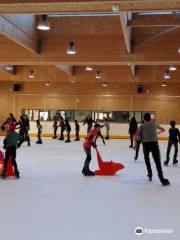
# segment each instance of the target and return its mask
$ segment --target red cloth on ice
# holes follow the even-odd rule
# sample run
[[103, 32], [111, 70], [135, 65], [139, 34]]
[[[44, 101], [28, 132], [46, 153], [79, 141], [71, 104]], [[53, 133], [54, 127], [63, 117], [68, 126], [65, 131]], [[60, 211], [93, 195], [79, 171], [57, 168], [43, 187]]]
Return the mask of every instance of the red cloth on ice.
[[99, 169], [94, 172], [95, 175], [115, 175], [117, 171], [118, 171], [124, 168], [124, 165], [120, 163], [116, 163], [112, 162], [112, 160], [108, 162], [105, 162], [103, 161], [99, 152], [96, 147], [97, 157]]

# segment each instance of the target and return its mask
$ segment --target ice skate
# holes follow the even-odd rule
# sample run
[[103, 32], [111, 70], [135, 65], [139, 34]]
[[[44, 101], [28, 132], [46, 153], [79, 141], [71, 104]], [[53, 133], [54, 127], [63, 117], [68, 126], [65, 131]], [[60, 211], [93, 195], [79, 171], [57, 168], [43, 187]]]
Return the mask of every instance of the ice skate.
[[14, 168], [15, 176], [18, 180], [20, 178], [20, 174], [17, 168], [15, 170]]
[[178, 164], [178, 160], [176, 159], [174, 160], [173, 161], [173, 165]]
[[7, 178], [6, 177], [6, 170], [2, 169], [4, 170], [0, 173], [0, 178], [3, 179]]
[[150, 182], [152, 181], [152, 176], [153, 175], [149, 174], [147, 176]]
[[164, 161], [164, 166], [168, 166], [169, 161], [165, 160], [167, 161]]
[[161, 178], [160, 180], [163, 186], [167, 186], [171, 184], [170, 183], [169, 180], [165, 178]]

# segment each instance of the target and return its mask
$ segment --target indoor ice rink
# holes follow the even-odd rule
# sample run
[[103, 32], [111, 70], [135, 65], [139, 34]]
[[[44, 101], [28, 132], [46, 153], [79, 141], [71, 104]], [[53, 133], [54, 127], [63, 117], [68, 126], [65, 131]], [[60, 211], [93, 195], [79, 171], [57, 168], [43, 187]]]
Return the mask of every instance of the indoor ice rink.
[[[104, 147], [98, 139], [98, 148], [104, 159], [108, 161], [111, 159], [116, 162], [124, 163], [125, 168], [118, 172], [117, 176], [104, 176], [86, 177], [81, 174], [81, 171], [85, 155], [82, 149], [82, 141], [75, 143], [73, 142], [69, 145], [63, 142], [55, 142], [49, 138], [43, 139], [43, 144], [39, 146], [35, 142], [33, 137], [31, 148], [27, 147], [25, 142], [17, 152], [18, 155], [17, 160], [21, 177], [18, 181], [11, 178], [1, 181], [0, 193], [1, 199], [1, 227], [3, 230], [1, 234], [1, 238], [16, 239], [42, 239], [47, 240], [51, 239], [55, 240], [62, 239], [67, 240], [72, 239], [79, 240], [102, 239], [106, 240], [113, 239], [169, 239], [178, 240], [180, 232], [178, 226], [178, 222], [180, 212], [179, 207], [179, 189], [180, 183], [179, 166], [175, 166], [171, 163], [168, 167], [163, 167], [164, 174], [171, 182], [170, 186], [164, 187], [160, 184], [153, 161], [152, 162], [154, 176], [152, 182], [148, 182], [143, 156], [141, 148], [138, 160], [134, 162], [134, 150], [129, 149], [129, 141], [125, 140], [110, 140]], [[175, 230], [170, 234], [145, 234], [142, 236], [135, 236], [135, 230], [138, 227], [153, 229], [164, 229]], [[162, 160], [165, 159], [166, 142], [160, 141], [160, 147], [162, 155]], [[97, 160], [94, 150], [91, 169], [94, 170], [98, 169]]]
[[180, 210], [180, 152], [179, 148], [180, 134], [180, 0], [5, 0], [0, 0], [0, 229], [0, 240], [147, 240], [180, 240], [180, 226], [179, 222]]

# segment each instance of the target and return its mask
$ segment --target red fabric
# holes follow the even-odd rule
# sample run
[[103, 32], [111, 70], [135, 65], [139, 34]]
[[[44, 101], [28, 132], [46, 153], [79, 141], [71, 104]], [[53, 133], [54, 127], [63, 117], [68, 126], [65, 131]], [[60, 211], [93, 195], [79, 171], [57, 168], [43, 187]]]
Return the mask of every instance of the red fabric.
[[10, 131], [14, 131], [15, 129], [16, 128], [14, 123], [10, 123], [12, 124], [8, 124], [7, 128], [9, 132]]
[[97, 170], [93, 173], [96, 175], [115, 175], [117, 171], [118, 171], [124, 168], [124, 165], [120, 163], [116, 163], [112, 162], [112, 160], [108, 162], [105, 162], [103, 161], [99, 152], [96, 147], [97, 158], [99, 167], [99, 170]]
[[[6, 176], [15, 176], [14, 169], [13, 171], [13, 166], [11, 160], [11, 156], [8, 161], [7, 169]], [[3, 169], [4, 161], [3, 153], [0, 151], [0, 173], [1, 173]]]
[[0, 150], [0, 174], [2, 172], [4, 161], [3, 154]]
[[14, 169], [13, 171], [13, 166], [11, 160], [11, 156], [8, 161], [7, 169], [6, 176], [15, 176]]
[[97, 131], [94, 129], [92, 130], [91, 130], [87, 138], [83, 144], [83, 147], [87, 148], [91, 148], [92, 144], [92, 142], [93, 142], [96, 135], [97, 135]]

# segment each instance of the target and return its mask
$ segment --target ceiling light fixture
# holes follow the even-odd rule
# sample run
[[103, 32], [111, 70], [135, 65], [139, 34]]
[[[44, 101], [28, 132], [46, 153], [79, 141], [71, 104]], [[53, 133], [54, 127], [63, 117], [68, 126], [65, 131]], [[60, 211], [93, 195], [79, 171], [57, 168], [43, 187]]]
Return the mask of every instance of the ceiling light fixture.
[[104, 87], [108, 87], [108, 83], [107, 82], [103, 82], [102, 85]]
[[46, 83], [45, 81], [45, 86], [50, 86], [51, 85], [49, 81], [47, 81]]
[[113, 6], [112, 4], [112, 12], [117, 13], [119, 12], [119, 5], [118, 4], [114, 4]]
[[13, 66], [7, 66], [4, 68], [8, 71], [13, 71]]
[[30, 78], [28, 79], [34, 79], [35, 75], [34, 77], [34, 71], [32, 70], [30, 70], [30, 73], [28, 77]]
[[87, 70], [85, 71], [92, 71], [93, 69], [93, 67], [89, 65], [87, 65], [85, 69]]
[[99, 79], [101, 78], [101, 72], [98, 70], [97, 69], [96, 75], [97, 76], [94, 78]]
[[74, 42], [70, 41], [72, 42], [69, 42], [69, 45], [67, 50], [67, 54], [73, 55], [77, 53]]
[[162, 83], [161, 85], [162, 87], [166, 87], [168, 85], [166, 83]]
[[179, 54], [180, 52], [180, 47], [178, 50]]
[[37, 29], [40, 30], [45, 31], [50, 30], [50, 25], [48, 20], [47, 19], [47, 15], [42, 15], [40, 21], [38, 22]]
[[164, 75], [165, 80], [166, 79], [170, 79], [170, 72], [171, 71], [167, 70]]
[[170, 67], [169, 65], [169, 71], [176, 71], [177, 67], [176, 69], [176, 66], [171, 65]]

